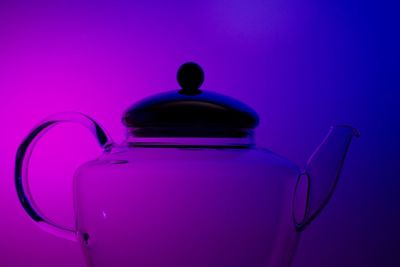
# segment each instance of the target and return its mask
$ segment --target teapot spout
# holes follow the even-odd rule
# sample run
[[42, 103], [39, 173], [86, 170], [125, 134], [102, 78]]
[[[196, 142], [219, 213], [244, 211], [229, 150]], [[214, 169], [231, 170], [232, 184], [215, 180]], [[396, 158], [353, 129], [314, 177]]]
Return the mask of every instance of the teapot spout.
[[[328, 134], [311, 156], [308, 161], [304, 172], [299, 177], [296, 189], [295, 196], [294, 217], [296, 226], [299, 231], [303, 230], [307, 225], [315, 219], [328, 203], [334, 192], [341, 173], [344, 162], [348, 149], [353, 137], [359, 137], [360, 135], [358, 130], [350, 126], [335, 126], [330, 129]], [[300, 198], [303, 204], [298, 204]], [[299, 216], [299, 206], [301, 211]]]

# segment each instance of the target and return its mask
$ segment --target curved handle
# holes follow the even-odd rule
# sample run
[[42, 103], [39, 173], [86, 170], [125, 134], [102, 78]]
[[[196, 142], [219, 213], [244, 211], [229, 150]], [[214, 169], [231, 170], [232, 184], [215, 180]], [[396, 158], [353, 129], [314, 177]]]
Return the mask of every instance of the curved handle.
[[80, 113], [61, 113], [53, 116], [43, 122], [37, 127], [27, 136], [19, 147], [16, 155], [15, 174], [15, 184], [19, 200], [28, 215], [46, 231], [61, 237], [71, 240], [77, 240], [76, 235], [76, 229], [70, 229], [66, 227], [60, 226], [46, 217], [40, 210], [35, 203], [30, 192], [28, 184], [28, 168], [31, 155], [36, 143], [43, 135], [48, 130], [59, 123], [68, 122], [73, 122], [81, 124], [90, 130], [97, 140], [100, 146], [104, 148], [105, 151], [110, 151], [112, 146], [112, 141], [108, 134], [92, 119], [89, 117]]
[[339, 125], [331, 128], [328, 134], [323, 141], [311, 156], [308, 162], [304, 173], [299, 176], [294, 198], [294, 217], [296, 228], [300, 231], [304, 230], [320, 213], [329, 202], [336, 188], [349, 147], [353, 137], [361, 136], [357, 129], [346, 125]]

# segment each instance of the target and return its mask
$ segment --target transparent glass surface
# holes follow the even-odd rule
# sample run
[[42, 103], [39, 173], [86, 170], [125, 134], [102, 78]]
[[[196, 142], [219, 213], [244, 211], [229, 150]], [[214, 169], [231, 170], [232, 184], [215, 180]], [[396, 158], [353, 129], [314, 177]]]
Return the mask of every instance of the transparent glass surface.
[[[360, 134], [354, 128], [347, 126], [332, 127], [326, 137], [310, 158], [305, 169], [301, 170], [289, 161], [267, 150], [257, 148], [253, 143], [252, 136], [229, 138], [189, 138], [185, 137], [163, 138], [135, 137], [130, 134], [124, 144], [116, 145], [100, 125], [87, 116], [77, 113], [57, 114], [38, 125], [24, 140], [17, 151], [15, 171], [15, 184], [19, 199], [26, 212], [42, 229], [61, 237], [79, 242], [86, 256], [87, 265], [93, 267], [168, 267], [290, 267], [298, 242], [300, 233], [316, 218], [332, 197], [338, 181], [351, 140]], [[45, 215], [34, 201], [28, 186], [29, 161], [31, 153], [43, 134], [57, 124], [70, 122], [82, 124], [94, 135], [104, 152], [99, 158], [83, 165], [77, 170], [74, 179], [74, 200], [76, 227], [71, 229], [56, 223]]]
[[179, 266], [203, 267], [240, 266], [289, 266], [296, 246], [298, 237], [293, 223], [292, 212], [292, 198], [299, 171], [293, 164], [265, 150], [249, 148], [240, 149], [184, 148], [157, 148], [137, 147], [103, 155], [100, 159], [87, 163], [78, 170], [75, 177], [76, 206], [78, 235], [85, 252], [89, 266], [101, 267], [118, 266], [122, 267]]

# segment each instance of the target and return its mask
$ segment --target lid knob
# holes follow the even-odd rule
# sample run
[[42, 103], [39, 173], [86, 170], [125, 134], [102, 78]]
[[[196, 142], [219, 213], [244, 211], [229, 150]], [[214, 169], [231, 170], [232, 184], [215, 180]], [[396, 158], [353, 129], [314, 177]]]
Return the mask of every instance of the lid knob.
[[177, 74], [177, 78], [178, 82], [182, 89], [178, 92], [181, 94], [188, 95], [197, 95], [201, 93], [200, 87], [204, 81], [204, 73], [202, 69], [197, 63], [191, 62], [187, 62], [182, 65], [178, 70]]

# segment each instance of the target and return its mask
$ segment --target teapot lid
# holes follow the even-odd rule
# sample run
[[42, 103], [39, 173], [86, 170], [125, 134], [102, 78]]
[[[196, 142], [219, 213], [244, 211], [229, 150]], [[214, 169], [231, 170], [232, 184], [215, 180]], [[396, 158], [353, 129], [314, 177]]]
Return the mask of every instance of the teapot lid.
[[259, 120], [257, 113], [251, 108], [243, 103], [230, 97], [215, 93], [199, 90], [204, 80], [204, 73], [201, 67], [197, 63], [189, 62], [182, 65], [177, 72], [177, 79], [181, 89], [177, 91], [171, 91], [155, 95], [145, 99], [135, 104], [128, 109], [123, 116], [122, 120], [125, 125], [133, 135], [141, 137], [244, 137], [249, 135], [258, 124]]

